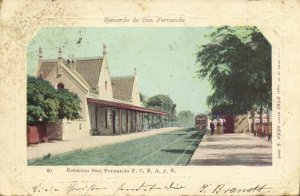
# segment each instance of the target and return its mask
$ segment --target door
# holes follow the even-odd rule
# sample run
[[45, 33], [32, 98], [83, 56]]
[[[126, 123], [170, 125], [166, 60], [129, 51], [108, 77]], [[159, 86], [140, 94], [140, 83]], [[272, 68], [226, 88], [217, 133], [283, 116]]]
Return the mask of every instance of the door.
[[97, 108], [99, 107], [95, 106], [95, 134], [98, 134], [98, 109]]
[[117, 133], [116, 132], [116, 112], [117, 111], [113, 110], [112, 119], [113, 130], [113, 134]]
[[224, 134], [233, 133], [234, 133], [234, 116], [226, 116], [225, 118], [226, 122], [223, 124], [224, 128]]

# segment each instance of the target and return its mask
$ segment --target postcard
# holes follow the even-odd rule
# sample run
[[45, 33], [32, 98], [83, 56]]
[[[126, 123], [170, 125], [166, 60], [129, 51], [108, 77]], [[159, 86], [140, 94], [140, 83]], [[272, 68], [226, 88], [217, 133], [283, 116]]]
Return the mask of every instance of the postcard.
[[0, 1], [1, 9], [1, 105], [1, 163], [0, 194], [5, 195], [246, 195], [299, 195], [299, 135], [297, 131], [297, 91], [296, 84], [298, 77], [297, 60], [299, 25], [299, 3], [295, 1], [286, 2], [260, 1], [214, 1], [210, 2], [202, 1], [175, 2], [167, 1], [61, 1], [53, 0]]

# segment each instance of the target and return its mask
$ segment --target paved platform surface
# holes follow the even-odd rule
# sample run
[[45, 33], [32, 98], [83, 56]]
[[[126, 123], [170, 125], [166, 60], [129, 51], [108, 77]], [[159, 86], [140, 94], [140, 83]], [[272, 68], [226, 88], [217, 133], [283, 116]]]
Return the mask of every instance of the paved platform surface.
[[68, 152], [81, 149], [85, 149], [94, 147], [98, 147], [122, 142], [140, 138], [151, 136], [158, 134], [172, 131], [181, 129], [183, 128], [177, 127], [167, 127], [169, 128], [154, 129], [136, 133], [125, 134], [121, 135], [103, 136], [91, 136], [74, 140], [66, 141], [51, 141], [46, 143], [42, 143], [34, 145], [30, 145], [27, 149], [27, 160], [38, 158], [48, 155], [49, 153], [52, 155]]
[[236, 134], [214, 135], [210, 135], [210, 131], [208, 131], [203, 138], [198, 147], [194, 153], [188, 165], [214, 166], [235, 166], [239, 165], [244, 166], [272, 166], [272, 146], [271, 142], [266, 141], [262, 139], [252, 136], [244, 134]]

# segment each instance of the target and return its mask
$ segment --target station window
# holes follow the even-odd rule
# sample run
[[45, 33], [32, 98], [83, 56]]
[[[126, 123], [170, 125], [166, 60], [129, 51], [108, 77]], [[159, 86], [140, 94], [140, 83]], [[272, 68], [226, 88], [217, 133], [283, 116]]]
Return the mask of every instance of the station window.
[[64, 88], [64, 84], [62, 83], [58, 83], [57, 86], [58, 91], [59, 90], [63, 90]]
[[108, 109], [106, 107], [105, 112], [105, 127], [108, 128]]

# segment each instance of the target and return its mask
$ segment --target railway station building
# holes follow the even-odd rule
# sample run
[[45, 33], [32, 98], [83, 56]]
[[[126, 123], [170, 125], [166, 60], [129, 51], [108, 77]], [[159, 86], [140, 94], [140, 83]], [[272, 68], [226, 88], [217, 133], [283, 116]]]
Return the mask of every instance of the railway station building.
[[61, 49], [59, 49], [57, 59], [44, 59], [42, 48], [39, 49], [39, 62], [35, 74], [38, 78], [49, 81], [56, 89], [66, 89], [78, 95], [81, 101], [81, 119], [75, 120], [64, 120], [46, 125], [46, 131], [48, 139], [69, 140], [92, 135], [103, 135], [126, 134], [135, 132], [139, 132], [152, 127], [158, 128], [162, 126], [160, 122], [162, 118], [167, 113], [142, 107], [136, 72], [134, 69], [134, 75], [126, 76], [111, 77], [106, 56], [106, 47], [104, 44], [103, 49], [102, 56], [80, 58], [70, 57], [67, 59], [63, 59]]

